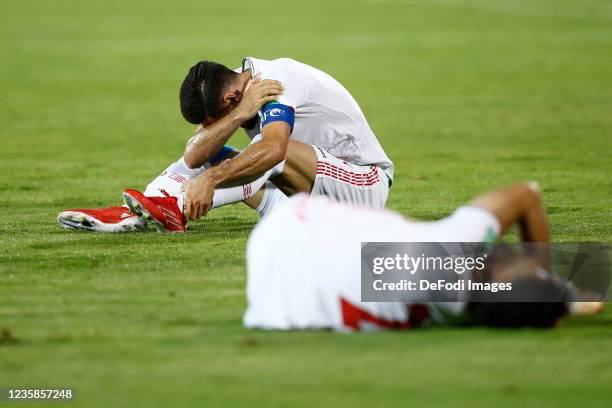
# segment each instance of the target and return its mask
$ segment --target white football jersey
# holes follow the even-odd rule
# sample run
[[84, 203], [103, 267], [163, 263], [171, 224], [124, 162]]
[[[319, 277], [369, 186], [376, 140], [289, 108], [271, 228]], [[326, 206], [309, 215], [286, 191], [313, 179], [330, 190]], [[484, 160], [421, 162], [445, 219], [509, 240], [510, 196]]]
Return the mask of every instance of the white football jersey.
[[491, 214], [482, 209], [474, 207], [461, 207], [447, 218], [433, 222], [412, 222], [391, 211], [348, 206], [325, 198], [299, 194], [279, 204], [274, 211], [260, 221], [251, 234], [247, 247], [247, 286], [248, 308], [244, 316], [244, 326], [251, 328], [276, 329], [319, 329], [352, 330], [396, 328], [407, 328], [427, 321], [445, 323], [461, 314], [465, 304], [461, 302], [417, 304], [397, 302], [361, 302], [361, 242], [477, 242], [490, 239], [492, 233], [499, 234], [499, 224]]
[[[337, 81], [329, 75], [313, 67], [288, 58], [283, 58], [272, 60], [264, 60], [248, 57], [243, 60], [243, 70], [250, 70], [253, 78], [270, 79], [278, 80], [283, 84], [284, 92], [278, 99], [279, 103], [292, 107], [295, 112], [295, 122], [291, 138], [304, 143], [319, 146], [338, 158], [351, 163], [363, 165], [375, 164], [385, 171], [391, 181], [393, 177], [393, 164], [383, 149], [370, 127], [363, 113], [352, 95]], [[247, 131], [248, 136], [252, 138], [255, 132]]]

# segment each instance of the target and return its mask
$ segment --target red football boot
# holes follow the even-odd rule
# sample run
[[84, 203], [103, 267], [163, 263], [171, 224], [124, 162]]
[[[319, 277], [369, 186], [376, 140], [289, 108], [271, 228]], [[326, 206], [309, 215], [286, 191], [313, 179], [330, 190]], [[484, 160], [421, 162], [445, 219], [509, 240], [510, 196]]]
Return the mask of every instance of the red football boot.
[[63, 228], [70, 229], [78, 229], [103, 232], [116, 232], [143, 231], [147, 229], [147, 223], [136, 214], [132, 212], [125, 206], [112, 206], [112, 207], [97, 209], [72, 209], [61, 212], [58, 216], [58, 222]]
[[181, 211], [178, 206], [178, 201], [176, 197], [172, 197], [162, 190], [165, 195], [164, 197], [157, 196], [153, 197], [146, 196], [140, 192], [132, 189], [128, 189], [123, 192], [123, 198], [133, 213], [138, 215], [153, 224], [159, 232], [184, 232], [186, 229], [186, 221]]

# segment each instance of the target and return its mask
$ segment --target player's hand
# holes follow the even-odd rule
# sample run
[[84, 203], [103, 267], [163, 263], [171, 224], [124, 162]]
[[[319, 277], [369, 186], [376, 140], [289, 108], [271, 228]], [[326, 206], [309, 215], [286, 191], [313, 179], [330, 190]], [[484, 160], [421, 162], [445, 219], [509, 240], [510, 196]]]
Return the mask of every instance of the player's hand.
[[205, 173], [187, 182], [185, 189], [185, 200], [184, 204], [185, 212], [185, 216], [190, 220], [198, 219], [201, 217], [206, 215], [211, 208], [212, 204], [215, 187], [213, 182], [212, 182]]
[[263, 105], [276, 99], [283, 93], [283, 86], [279, 81], [266, 79], [265, 80], [253, 79], [248, 82], [248, 83], [244, 90], [244, 94], [240, 102], [236, 108], [236, 112], [244, 121], [251, 119]]

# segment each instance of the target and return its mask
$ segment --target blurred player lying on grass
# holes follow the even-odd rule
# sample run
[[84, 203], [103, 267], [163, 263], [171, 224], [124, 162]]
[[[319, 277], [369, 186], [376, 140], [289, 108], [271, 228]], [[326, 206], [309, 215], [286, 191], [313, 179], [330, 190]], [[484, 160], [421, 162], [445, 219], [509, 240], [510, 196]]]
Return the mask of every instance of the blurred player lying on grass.
[[522, 241], [548, 243], [549, 230], [537, 183], [525, 183], [492, 191], [476, 198], [446, 218], [431, 222], [423, 222], [407, 219], [392, 211], [345, 205], [322, 197], [297, 195], [279, 204], [275, 211], [260, 221], [249, 238], [247, 249], [247, 286], [248, 308], [244, 316], [244, 325], [249, 328], [274, 329], [322, 329], [345, 330], [376, 329], [406, 329], [428, 324], [473, 324], [501, 327], [553, 327], [568, 313], [591, 314], [601, 310], [602, 302], [579, 302], [579, 297], [561, 279], [546, 272], [547, 251], [530, 251], [493, 264], [472, 274], [471, 279], [478, 282], [512, 282], [512, 290], [536, 291], [544, 299], [557, 299], [557, 294], [563, 294], [558, 302], [481, 302], [473, 298], [463, 302], [371, 302], [361, 302], [361, 242], [484, 242], [491, 241], [514, 225], [519, 227]]
[[[187, 121], [200, 126], [188, 143], [184, 156], [170, 166], [148, 185], [144, 193], [130, 189], [124, 191], [123, 196], [129, 208], [118, 206], [102, 209], [75, 209], [62, 212], [58, 217], [59, 224], [68, 228], [113, 232], [145, 229], [148, 221], [161, 231], [183, 232], [189, 219], [198, 219], [212, 208], [243, 201], [263, 215], [289, 195], [301, 192], [329, 196], [344, 202], [382, 208], [386, 202], [393, 175], [393, 163], [386, 155], [354, 98], [338, 81], [322, 71], [288, 58], [269, 61], [245, 57], [241, 69], [233, 70], [211, 61], [201, 61], [191, 68], [180, 89], [180, 105], [182, 114]], [[240, 126], [252, 141], [244, 151], [238, 152], [225, 145]]]

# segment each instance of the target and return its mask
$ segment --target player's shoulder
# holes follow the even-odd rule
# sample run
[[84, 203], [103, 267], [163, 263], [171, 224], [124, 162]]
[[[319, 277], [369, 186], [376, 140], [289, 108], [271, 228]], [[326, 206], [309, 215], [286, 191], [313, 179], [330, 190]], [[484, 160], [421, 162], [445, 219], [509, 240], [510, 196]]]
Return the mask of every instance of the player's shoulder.
[[302, 64], [293, 59], [285, 57], [271, 60], [261, 59], [250, 57], [243, 58], [242, 69], [245, 70], [250, 70], [253, 78], [270, 79], [276, 79], [277, 76], [285, 76], [289, 73], [299, 69]]
[[309, 101], [310, 91], [315, 84], [313, 82], [306, 65], [290, 58], [280, 58], [272, 60], [266, 60], [249, 57], [243, 59], [243, 70], [250, 70], [252, 79], [267, 79], [280, 81], [283, 85], [284, 89], [283, 93], [277, 101], [294, 109], [306, 105]]

